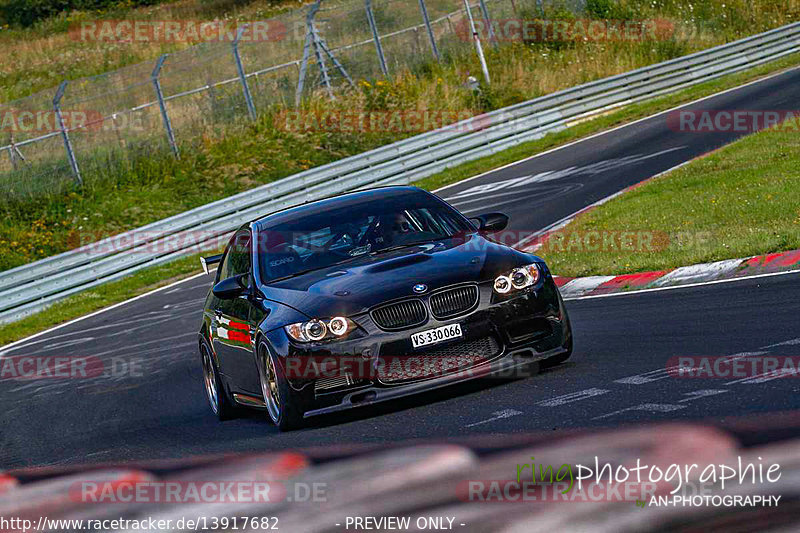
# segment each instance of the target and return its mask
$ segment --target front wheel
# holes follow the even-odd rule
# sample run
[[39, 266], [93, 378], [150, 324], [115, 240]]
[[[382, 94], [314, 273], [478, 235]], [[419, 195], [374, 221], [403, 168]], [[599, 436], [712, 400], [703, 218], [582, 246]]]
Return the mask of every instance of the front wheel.
[[282, 432], [302, 427], [304, 419], [299, 394], [291, 388], [284, 374], [282, 367], [265, 342], [261, 341], [258, 351], [258, 363], [262, 391], [267, 412], [270, 419]]

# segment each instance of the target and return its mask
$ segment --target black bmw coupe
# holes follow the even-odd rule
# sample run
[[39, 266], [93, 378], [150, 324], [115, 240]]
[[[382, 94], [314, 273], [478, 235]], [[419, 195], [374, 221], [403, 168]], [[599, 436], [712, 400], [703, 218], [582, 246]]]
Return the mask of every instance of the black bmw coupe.
[[435, 195], [414, 187], [387, 187], [337, 196], [276, 212], [240, 227], [222, 255], [203, 258], [204, 267], [218, 263], [215, 282], [205, 301], [199, 341], [205, 388], [212, 409], [220, 419], [232, 418], [240, 408], [262, 408], [282, 431], [300, 426], [305, 418], [400, 397], [471, 379], [515, 371], [536, 362], [554, 364], [566, 360], [572, 352], [572, 334], [565, 306], [548, 268], [540, 258], [495, 242], [490, 235], [505, 228], [509, 217], [496, 212], [469, 219]]

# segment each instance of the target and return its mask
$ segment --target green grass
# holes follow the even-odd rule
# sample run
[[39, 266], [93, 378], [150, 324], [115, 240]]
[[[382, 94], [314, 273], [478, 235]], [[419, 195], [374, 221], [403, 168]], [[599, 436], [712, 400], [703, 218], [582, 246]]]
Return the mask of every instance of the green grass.
[[[748, 136], [668, 174], [648, 182], [580, 216], [537, 251], [547, 262], [554, 273], [565, 276], [610, 275], [671, 269], [682, 266], [789, 250], [800, 249], [800, 120], [790, 120], [781, 126]], [[587, 236], [619, 235], [622, 231], [634, 232], [632, 249], [620, 250], [618, 245], [587, 249]]]
[[[751, 70], [722, 78], [646, 103], [633, 105], [535, 141], [448, 170], [420, 181], [416, 184], [430, 191], [440, 187], [594, 133], [746, 82], [800, 63], [800, 54]], [[174, 280], [187, 277], [200, 271], [197, 255], [162, 266], [140, 271], [123, 280], [106, 284], [63, 300], [52, 308], [12, 324], [0, 326], [0, 345], [8, 343], [164, 285]], [[548, 253], [546, 257], [559, 275], [582, 275], [598, 273], [618, 273], [663, 268], [663, 257], [654, 257], [653, 263], [646, 266], [631, 262], [629, 257], [622, 263], [611, 255], [605, 257], [603, 264], [588, 262], [599, 257], [582, 257], [583, 263], [568, 263], [576, 259]], [[787, 201], [780, 200], [783, 208], [763, 220], [780, 220], [782, 216], [791, 216], [795, 230], [794, 239], [784, 239], [760, 232], [760, 236], [769, 239], [760, 243], [748, 239], [749, 243], [762, 245], [753, 254], [799, 247], [796, 233], [800, 223], [797, 180], [797, 160], [791, 164], [781, 158], [779, 168], [786, 169], [789, 176], [794, 176], [794, 192], [788, 190]], [[722, 246], [714, 260], [750, 255], [736, 248]], [[762, 211], [752, 216], [769, 214], [773, 199], [752, 197], [750, 201], [768, 201], [767, 205], [759, 204], [750, 208]], [[758, 227], [752, 219], [740, 221], [743, 232], [748, 226]], [[761, 145], [763, 135], [774, 135], [770, 132], [749, 138], [739, 143], [751, 142], [756, 138]], [[672, 198], [680, 205], [683, 200], [678, 197], [682, 188], [678, 187]], [[797, 133], [785, 140], [797, 148]], [[615, 229], [640, 226], [622, 226], [616, 221], [607, 226]], [[787, 209], [794, 201], [794, 215], [786, 215]], [[684, 255], [681, 260], [697, 262], [691, 255]], [[639, 188], [644, 191], [662, 181]], [[770, 158], [763, 158], [760, 163], [770, 162]], [[720, 157], [719, 153], [708, 159]], [[583, 218], [576, 223], [584, 224]]]

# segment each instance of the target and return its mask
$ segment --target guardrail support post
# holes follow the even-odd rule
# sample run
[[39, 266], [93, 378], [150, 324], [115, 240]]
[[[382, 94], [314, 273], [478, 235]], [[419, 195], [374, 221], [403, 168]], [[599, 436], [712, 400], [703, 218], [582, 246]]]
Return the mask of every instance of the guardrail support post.
[[425, 2], [425, 0], [419, 0], [419, 3], [423, 19], [427, 30], [433, 53], [438, 62], [440, 60], [440, 56], [438, 48], [436, 43], [435, 38], [430, 21]]
[[246, 24], [238, 28], [236, 36], [232, 47], [238, 74], [241, 81], [244, 96], [250, 117], [254, 122], [257, 118], [256, 111], [248, 85], [246, 76], [239, 52], [238, 46], [241, 38], [249, 25]]
[[67, 153], [67, 157], [75, 180], [78, 185], [82, 187], [83, 182], [74, 152], [69, 137], [68, 132], [65, 126], [60, 106], [60, 103], [66, 89], [68, 81], [64, 80], [59, 86], [53, 100], [53, 104], [56, 117], [65, 147]]
[[365, 6], [367, 17], [372, 33], [381, 70], [384, 76], [388, 76], [388, 71], [376, 23], [374, 19], [374, 15], [371, 4], [371, 0], [365, 0]]
[[158, 58], [155, 68], [151, 74], [151, 78], [156, 94], [162, 119], [167, 135], [170, 147], [176, 159], [180, 159], [179, 151], [175, 139], [169, 116], [167, 110], [159, 78], [161, 69], [169, 54], [164, 54]]
[[479, 0], [479, 4], [482, 14], [485, 23], [488, 29], [488, 36], [494, 48], [497, 49], [498, 45], [497, 40], [489, 13], [488, 9], [486, 5], [485, 0]]
[[471, 32], [475, 43], [476, 49], [480, 62], [484, 77], [487, 83], [490, 83], [490, 78], [481, 43], [477, 31], [476, 31], [474, 22], [469, 4], [469, 0], [464, 0], [464, 4], [466, 9]]

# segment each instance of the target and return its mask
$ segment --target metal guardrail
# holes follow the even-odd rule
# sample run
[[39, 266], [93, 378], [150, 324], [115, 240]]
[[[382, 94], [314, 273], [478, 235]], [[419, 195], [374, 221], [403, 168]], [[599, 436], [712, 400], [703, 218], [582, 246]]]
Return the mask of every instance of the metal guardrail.
[[[199, 246], [214, 242], [243, 223], [276, 210], [345, 191], [373, 186], [411, 183], [447, 168], [491, 154], [565, 128], [571, 122], [609, 110], [711, 80], [721, 76], [750, 68], [800, 51], [800, 22], [686, 56], [571, 88], [463, 121], [287, 177], [272, 183], [217, 201], [90, 245], [0, 273], [0, 323], [10, 322], [43, 309], [66, 296], [120, 278], [144, 268], [165, 263], [197, 250]], [[204, 239], [197, 243], [195, 237], [202, 231]]]

